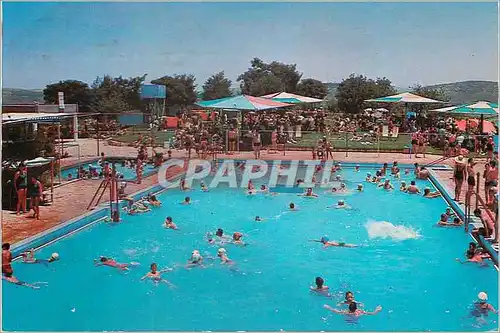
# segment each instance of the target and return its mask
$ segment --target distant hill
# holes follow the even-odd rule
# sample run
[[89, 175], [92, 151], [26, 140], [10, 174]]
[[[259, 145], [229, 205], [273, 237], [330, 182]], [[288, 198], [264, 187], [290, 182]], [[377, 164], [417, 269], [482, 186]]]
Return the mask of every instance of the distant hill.
[[2, 92], [2, 104], [30, 104], [36, 102], [43, 103], [43, 90], [14, 89], [16, 88], [4, 88]]
[[[471, 103], [482, 100], [496, 103], [498, 100], [498, 83], [491, 81], [463, 81], [461, 82], [457, 82], [444, 84], [432, 85], [428, 86], [429, 88], [438, 89], [442, 89], [446, 95], [450, 98], [450, 103], [455, 104], [462, 104]], [[329, 95], [335, 95], [337, 89], [340, 83], [325, 83], [327, 86], [329, 91]], [[398, 93], [410, 91], [410, 88], [394, 87]]]
[[428, 86], [432, 88], [442, 89], [447, 96], [449, 97], [452, 104], [466, 104], [478, 101], [487, 101], [496, 103], [498, 100], [498, 82], [488, 81], [465, 81], [459, 82]]

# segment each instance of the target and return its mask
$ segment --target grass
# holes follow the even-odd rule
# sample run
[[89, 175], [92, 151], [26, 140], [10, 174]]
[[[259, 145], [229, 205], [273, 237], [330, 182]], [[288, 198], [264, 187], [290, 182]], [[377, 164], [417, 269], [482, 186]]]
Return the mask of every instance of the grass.
[[168, 142], [174, 135], [174, 131], [166, 131], [168, 132], [160, 131], [155, 130], [151, 131], [144, 129], [136, 129], [132, 131], [128, 131], [125, 135], [116, 136], [112, 138], [113, 140], [126, 143], [131, 143], [137, 141], [141, 135], [146, 136], [153, 135], [155, 140], [155, 144], [161, 144], [166, 141]]

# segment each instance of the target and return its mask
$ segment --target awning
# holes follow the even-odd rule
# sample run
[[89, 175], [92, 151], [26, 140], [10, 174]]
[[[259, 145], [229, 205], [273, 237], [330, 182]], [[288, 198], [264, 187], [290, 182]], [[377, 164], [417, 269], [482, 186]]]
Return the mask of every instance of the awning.
[[78, 115], [78, 113], [2, 113], [2, 125], [6, 125], [11, 124], [26, 122], [58, 122], [62, 119], [72, 117], [75, 115]]

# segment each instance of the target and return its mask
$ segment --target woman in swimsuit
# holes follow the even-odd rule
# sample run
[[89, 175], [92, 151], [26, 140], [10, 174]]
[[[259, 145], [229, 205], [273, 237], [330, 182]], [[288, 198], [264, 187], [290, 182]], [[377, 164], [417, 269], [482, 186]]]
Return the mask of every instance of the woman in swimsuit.
[[43, 191], [43, 188], [41, 182], [36, 179], [36, 177], [32, 177], [31, 182], [32, 180], [32, 185], [30, 191], [31, 205], [31, 209], [33, 209], [34, 213], [33, 218], [40, 219], [40, 211], [39, 207]]
[[111, 258], [103, 257], [101, 256], [99, 260], [94, 260], [95, 267], [96, 266], [107, 266], [115, 268], [122, 270], [129, 270], [128, 265], [128, 264], [119, 263], [115, 260]]
[[469, 157], [466, 169], [467, 175], [467, 181], [468, 187], [466, 195], [466, 203], [468, 203], [476, 185], [475, 177], [474, 172], [474, 167], [476, 163], [472, 160], [474, 159]]
[[257, 130], [254, 130], [253, 135], [252, 142], [255, 158], [256, 159], [260, 159], [261, 141], [261, 136]]
[[460, 201], [460, 197], [463, 181], [465, 177], [466, 166], [464, 156], [460, 155], [455, 158], [455, 162], [453, 178], [455, 182], [455, 196], [454, 201]]
[[19, 215], [20, 213], [20, 209], [22, 209], [24, 215], [26, 212], [26, 207], [27, 191], [28, 183], [27, 168], [23, 163], [19, 166], [19, 170], [15, 173], [14, 178], [14, 185], [17, 195], [17, 205], [16, 214]]

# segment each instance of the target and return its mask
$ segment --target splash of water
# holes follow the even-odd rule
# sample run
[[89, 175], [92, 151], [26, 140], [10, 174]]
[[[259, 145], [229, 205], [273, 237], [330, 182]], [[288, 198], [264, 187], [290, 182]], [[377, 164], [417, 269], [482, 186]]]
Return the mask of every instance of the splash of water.
[[392, 223], [385, 221], [379, 221], [369, 220], [365, 226], [367, 230], [370, 239], [380, 238], [385, 239], [389, 238], [400, 241], [410, 239], [416, 239], [422, 236], [417, 231], [412, 228], [401, 225], [393, 225]]

